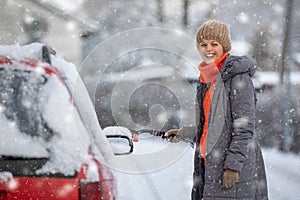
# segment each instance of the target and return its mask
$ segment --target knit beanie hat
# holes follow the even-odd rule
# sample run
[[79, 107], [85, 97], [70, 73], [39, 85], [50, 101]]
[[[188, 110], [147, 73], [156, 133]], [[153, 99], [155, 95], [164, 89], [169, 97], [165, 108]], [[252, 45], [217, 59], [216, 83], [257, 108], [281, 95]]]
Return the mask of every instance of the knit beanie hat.
[[224, 50], [224, 52], [229, 52], [231, 49], [231, 44], [230, 33], [228, 25], [225, 24], [214, 20], [212, 20], [204, 23], [199, 29], [196, 36], [197, 46], [198, 49], [199, 47], [199, 43], [204, 40], [214, 40], [220, 43], [222, 46]]

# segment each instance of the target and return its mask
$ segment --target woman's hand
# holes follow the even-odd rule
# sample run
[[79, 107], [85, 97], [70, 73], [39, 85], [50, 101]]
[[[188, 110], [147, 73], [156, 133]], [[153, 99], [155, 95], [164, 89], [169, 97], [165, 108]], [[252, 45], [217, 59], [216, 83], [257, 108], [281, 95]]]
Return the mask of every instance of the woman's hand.
[[226, 169], [224, 172], [222, 179], [223, 187], [228, 188], [229, 188], [239, 181], [239, 173], [240, 172], [236, 171], [230, 169]]
[[172, 143], [176, 143], [180, 141], [180, 140], [177, 138], [182, 137], [184, 136], [184, 132], [183, 128], [179, 128], [181, 129], [172, 129], [168, 131], [163, 135], [168, 138], [167, 139], [167, 140]]

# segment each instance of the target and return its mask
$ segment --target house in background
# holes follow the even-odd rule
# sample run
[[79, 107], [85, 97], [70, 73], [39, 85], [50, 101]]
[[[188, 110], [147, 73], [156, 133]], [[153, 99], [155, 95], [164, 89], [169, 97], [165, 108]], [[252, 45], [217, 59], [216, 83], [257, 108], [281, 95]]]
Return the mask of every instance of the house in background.
[[0, 19], [1, 17], [0, 25], [0, 41], [1, 45], [11, 45], [16, 43], [21, 45], [36, 42], [42, 42], [52, 47], [57, 51], [67, 60], [74, 63], [77, 67], [80, 65], [82, 58], [82, 40], [81, 35], [88, 31], [94, 31], [98, 28], [92, 20], [82, 16], [77, 11], [84, 1], [79, 0], [71, 1], [46, 1], [32, 0], [28, 1], [18, 0], [4, 0], [0, 2]]

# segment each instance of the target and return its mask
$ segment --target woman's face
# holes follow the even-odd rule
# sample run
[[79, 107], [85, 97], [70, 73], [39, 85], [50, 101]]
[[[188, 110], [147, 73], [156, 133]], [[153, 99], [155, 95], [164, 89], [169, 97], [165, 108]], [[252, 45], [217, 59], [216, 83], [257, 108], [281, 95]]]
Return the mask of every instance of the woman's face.
[[221, 57], [224, 53], [224, 52], [223, 48], [221, 44], [214, 40], [203, 40], [199, 45], [198, 49], [199, 49], [200, 54], [205, 63], [209, 64], [214, 62]]

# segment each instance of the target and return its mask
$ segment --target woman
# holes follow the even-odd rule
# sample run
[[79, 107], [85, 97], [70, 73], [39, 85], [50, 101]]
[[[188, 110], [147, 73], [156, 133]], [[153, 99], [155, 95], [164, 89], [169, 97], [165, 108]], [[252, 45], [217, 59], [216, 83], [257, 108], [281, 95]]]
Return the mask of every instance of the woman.
[[248, 56], [233, 56], [229, 55], [231, 44], [229, 29], [226, 24], [216, 21], [208, 21], [201, 26], [197, 33], [197, 47], [203, 60], [198, 67], [200, 71], [200, 80], [197, 88], [196, 117], [196, 130], [187, 127], [169, 130], [166, 135], [172, 142], [177, 140], [176, 136], [182, 136], [186, 138], [194, 139], [196, 145], [194, 161], [194, 183], [192, 193], [192, 200], [202, 199], [207, 200], [236, 199], [263, 200], [268, 199], [267, 186], [264, 163], [260, 147], [255, 132], [255, 92], [251, 78], [254, 75], [256, 63], [254, 59]]

